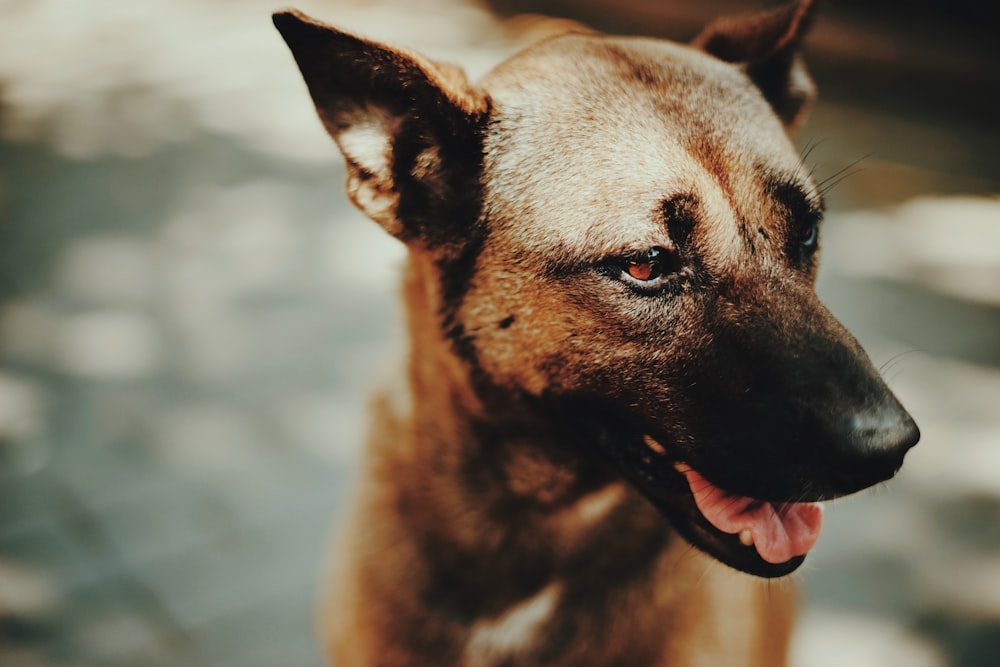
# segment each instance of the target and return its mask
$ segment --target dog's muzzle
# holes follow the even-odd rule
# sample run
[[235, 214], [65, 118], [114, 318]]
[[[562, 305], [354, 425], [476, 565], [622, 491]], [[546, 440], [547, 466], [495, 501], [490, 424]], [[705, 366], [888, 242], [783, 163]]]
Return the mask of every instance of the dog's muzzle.
[[[668, 440], [635, 431], [635, 424], [605, 416], [594, 430], [601, 455], [612, 460], [618, 470], [669, 519], [676, 530], [689, 542], [730, 567], [764, 578], [782, 577], [798, 568], [821, 535], [823, 512], [820, 502], [842, 496], [891, 478], [899, 468], [905, 454], [919, 440], [919, 432], [911, 417], [896, 403], [879, 411], [863, 412], [841, 421], [843, 429], [838, 435], [840, 461], [828, 463], [837, 473], [820, 477], [807, 474], [792, 476], [768, 492], [738, 490], [713, 476], [709, 466], [700, 470], [699, 463]], [[744, 480], [753, 480], [753, 472], [744, 470]]]

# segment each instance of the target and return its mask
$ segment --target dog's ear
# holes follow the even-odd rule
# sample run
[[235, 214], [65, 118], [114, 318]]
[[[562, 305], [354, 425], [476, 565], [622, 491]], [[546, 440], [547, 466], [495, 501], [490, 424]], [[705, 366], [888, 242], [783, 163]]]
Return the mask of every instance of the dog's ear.
[[414, 53], [362, 39], [316, 21], [294, 10], [276, 13], [272, 20], [291, 50], [324, 125], [345, 156], [348, 167], [347, 193], [355, 204], [397, 238], [431, 247], [443, 247], [455, 243], [462, 235], [454, 226], [472, 224], [478, 216], [478, 186], [482, 155], [482, 130], [488, 114], [488, 100], [470, 87], [461, 69], [433, 62]]
[[726, 62], [741, 64], [791, 133], [802, 124], [815, 97], [815, 86], [808, 74], [801, 55], [801, 43], [816, 13], [817, 2], [813, 0], [800, 0], [767, 12], [744, 18], [722, 18], [708, 25], [693, 41], [693, 45]]

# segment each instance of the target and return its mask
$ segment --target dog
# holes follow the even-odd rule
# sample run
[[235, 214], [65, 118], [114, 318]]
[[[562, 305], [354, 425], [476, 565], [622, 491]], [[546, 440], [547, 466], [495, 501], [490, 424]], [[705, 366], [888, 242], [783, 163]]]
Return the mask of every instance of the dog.
[[777, 666], [785, 663], [795, 604], [793, 587], [766, 581], [796, 571], [819, 536], [822, 514], [818, 504], [892, 478], [920, 433], [858, 344], [813, 293], [823, 196], [789, 138], [803, 121], [816, 93], [801, 58], [801, 42], [815, 14], [814, 2], [803, 0], [755, 16], [714, 21], [689, 44], [579, 32], [547, 38], [512, 56], [475, 84], [459, 68], [340, 31], [292, 10], [274, 14], [324, 124], [347, 160], [347, 193], [354, 204], [409, 248], [403, 279], [410, 347], [407, 367], [377, 399], [360, 490], [334, 568], [320, 623], [329, 658], [337, 667], [467, 666]]

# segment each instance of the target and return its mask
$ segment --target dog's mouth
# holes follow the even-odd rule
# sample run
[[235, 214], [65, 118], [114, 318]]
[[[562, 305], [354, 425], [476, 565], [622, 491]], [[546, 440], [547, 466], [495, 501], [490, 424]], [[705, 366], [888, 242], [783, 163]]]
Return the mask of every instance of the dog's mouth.
[[685, 476], [696, 506], [702, 517], [718, 531], [727, 535], [736, 535], [742, 546], [755, 550], [762, 560], [773, 565], [786, 564], [798, 557], [804, 557], [816, 543], [821, 533], [823, 510], [818, 502], [775, 503], [728, 492], [706, 480], [703, 476], [686, 464], [677, 462], [675, 469]]
[[619, 468], [634, 486], [665, 514], [677, 531], [691, 544], [729, 566], [753, 575], [768, 578], [784, 576], [797, 569], [818, 540], [822, 528], [823, 507], [817, 502], [776, 502], [740, 495], [713, 484], [700, 472], [681, 460], [673, 458], [667, 448], [649, 435], [637, 439], [629, 438], [630, 444], [622, 448], [621, 440], [615, 448]]

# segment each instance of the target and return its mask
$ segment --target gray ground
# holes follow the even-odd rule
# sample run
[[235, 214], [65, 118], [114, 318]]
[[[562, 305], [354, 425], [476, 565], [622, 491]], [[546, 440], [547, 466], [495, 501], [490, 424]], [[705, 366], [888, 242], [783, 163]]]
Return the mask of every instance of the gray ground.
[[[393, 285], [401, 251], [345, 202], [341, 160], [315, 120], [296, 71], [267, 18], [274, 2], [0, 0], [0, 588], [0, 665], [15, 667], [43, 665], [319, 665], [312, 638], [311, 607], [327, 535], [350, 482], [362, 432], [366, 387], [399, 336]], [[796, 665], [994, 666], [1000, 663], [1000, 208], [995, 109], [997, 56], [961, 33], [931, 48], [907, 34], [835, 16], [814, 40], [821, 81], [829, 90], [801, 142], [820, 142], [808, 159], [822, 178], [873, 152], [831, 195], [820, 292], [873, 354], [925, 432], [900, 478], [872, 492], [832, 504], [822, 540], [805, 569], [806, 610], [796, 646]], [[326, 20], [417, 47], [480, 72], [510, 48], [508, 35], [483, 7], [458, 0], [372, 3], [300, 2]], [[936, 107], [903, 103], [917, 86], [957, 81], [972, 105], [944, 89]], [[899, 95], [869, 95], [881, 71]], [[875, 55], [860, 64], [852, 47]]]

